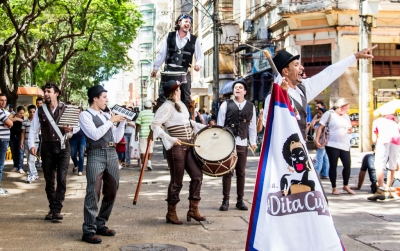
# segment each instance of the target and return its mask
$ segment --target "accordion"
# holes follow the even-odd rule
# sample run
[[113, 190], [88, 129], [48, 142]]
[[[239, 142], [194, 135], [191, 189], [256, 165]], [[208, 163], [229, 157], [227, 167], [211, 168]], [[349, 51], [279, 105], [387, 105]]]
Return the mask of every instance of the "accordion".
[[124, 116], [129, 120], [133, 121], [136, 115], [136, 113], [127, 109], [124, 108], [118, 105], [114, 105], [114, 106], [111, 111], [113, 113]]
[[62, 127], [63, 126], [67, 126], [78, 127], [79, 125], [78, 123], [79, 119], [80, 107], [71, 105], [65, 105], [65, 107], [64, 111], [59, 120], [58, 125], [58, 126]]

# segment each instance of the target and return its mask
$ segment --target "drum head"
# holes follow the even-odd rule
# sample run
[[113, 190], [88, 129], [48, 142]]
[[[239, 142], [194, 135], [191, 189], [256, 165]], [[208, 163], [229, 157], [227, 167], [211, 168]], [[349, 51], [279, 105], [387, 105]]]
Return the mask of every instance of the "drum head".
[[235, 141], [234, 137], [231, 132], [224, 128], [219, 126], [214, 126], [210, 127], [207, 127], [201, 130], [197, 135], [194, 141], [195, 145], [200, 145], [200, 147], [194, 147], [196, 154], [200, 157], [206, 160], [211, 161], [217, 161], [225, 159], [231, 155], [235, 148]]

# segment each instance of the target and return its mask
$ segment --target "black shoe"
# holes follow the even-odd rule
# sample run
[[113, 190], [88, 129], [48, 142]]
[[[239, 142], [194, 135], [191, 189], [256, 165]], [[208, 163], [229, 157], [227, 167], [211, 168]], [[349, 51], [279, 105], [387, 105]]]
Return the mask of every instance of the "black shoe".
[[109, 228], [107, 227], [104, 226], [104, 227], [97, 229], [96, 234], [98, 234], [104, 236], [114, 236], [116, 233], [116, 231], [111, 229], [107, 229]]
[[224, 199], [220, 207], [220, 211], [228, 211], [229, 205], [229, 200], [226, 200]]
[[247, 211], [248, 209], [248, 207], [244, 204], [243, 200], [238, 200], [236, 204], [236, 207], [237, 209]]
[[52, 211], [51, 209], [45, 217], [45, 220], [52, 220], [53, 213], [53, 209]]
[[82, 237], [82, 241], [84, 241], [88, 243], [95, 244], [101, 243], [102, 241], [101, 237], [98, 236], [92, 233], [90, 234], [83, 234]]
[[54, 211], [52, 215], [52, 220], [63, 220], [63, 216], [60, 211]]

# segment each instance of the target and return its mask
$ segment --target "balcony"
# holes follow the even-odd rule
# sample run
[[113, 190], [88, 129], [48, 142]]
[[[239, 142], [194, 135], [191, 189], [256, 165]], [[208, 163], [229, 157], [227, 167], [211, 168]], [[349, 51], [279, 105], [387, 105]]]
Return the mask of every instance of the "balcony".
[[336, 7], [336, 3], [330, 0], [282, 0], [282, 2], [280, 6], [279, 7], [279, 14], [283, 14], [311, 12], [319, 11], [330, 10], [334, 7]]

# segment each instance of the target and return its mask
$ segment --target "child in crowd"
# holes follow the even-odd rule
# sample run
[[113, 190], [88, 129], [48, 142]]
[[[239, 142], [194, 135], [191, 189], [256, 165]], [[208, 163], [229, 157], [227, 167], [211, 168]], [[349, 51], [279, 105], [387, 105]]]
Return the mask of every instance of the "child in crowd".
[[119, 169], [121, 169], [123, 168], [122, 164], [122, 160], [123, 162], [125, 158], [126, 144], [126, 143], [123, 136], [122, 138], [118, 144], [116, 146], [116, 150], [118, 157], [119, 165]]

